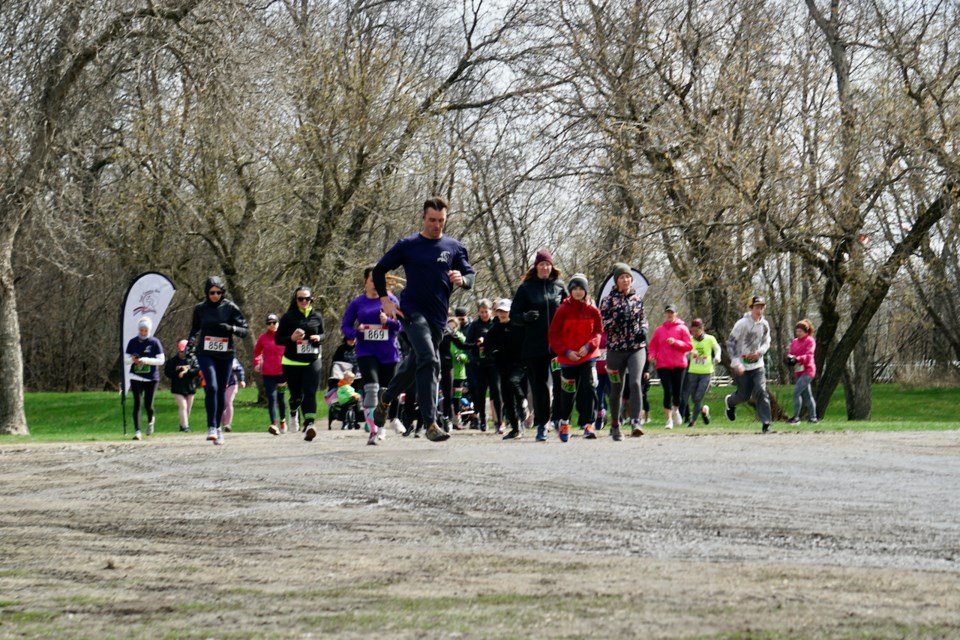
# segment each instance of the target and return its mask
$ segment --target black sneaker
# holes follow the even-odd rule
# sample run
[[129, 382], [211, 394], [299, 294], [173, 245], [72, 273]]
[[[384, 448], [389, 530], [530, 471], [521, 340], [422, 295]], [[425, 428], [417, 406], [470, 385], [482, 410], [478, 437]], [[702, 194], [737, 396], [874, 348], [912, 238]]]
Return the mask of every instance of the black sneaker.
[[710, 410], [708, 405], [704, 405], [701, 410], [701, 414], [705, 425], [710, 425]]
[[616, 424], [612, 424], [610, 430], [610, 435], [613, 440], [618, 442], [623, 440], [623, 436], [622, 434], [620, 425]]
[[311, 441], [317, 436], [317, 431], [312, 421], [308, 421], [305, 425], [305, 441]]
[[519, 439], [521, 437], [521, 433], [519, 429], [515, 428], [511, 428], [511, 429], [507, 434], [503, 436], [503, 440]]
[[730, 399], [733, 394], [725, 396], [724, 400], [726, 417], [731, 421], [736, 421], [736, 410], [735, 406], [730, 405]]
[[764, 434], [771, 433], [770, 426], [769, 424], [763, 424], [762, 427], [762, 433]]
[[190, 432], [190, 431], [189, 427], [183, 426], [182, 425], [179, 429], [181, 433], [186, 433]]

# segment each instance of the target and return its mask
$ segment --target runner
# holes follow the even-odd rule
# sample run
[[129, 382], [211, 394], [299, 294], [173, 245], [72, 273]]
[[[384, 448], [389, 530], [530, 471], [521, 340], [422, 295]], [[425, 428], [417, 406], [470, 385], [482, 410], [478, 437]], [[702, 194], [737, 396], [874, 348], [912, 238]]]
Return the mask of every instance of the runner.
[[638, 437], [643, 435], [641, 415], [641, 376], [646, 363], [646, 320], [643, 300], [633, 287], [632, 269], [624, 263], [616, 263], [613, 268], [614, 288], [601, 302], [600, 310], [607, 337], [606, 371], [611, 383], [610, 402], [611, 429], [610, 434], [614, 441], [622, 441], [621, 424], [621, 405], [625, 374], [630, 386], [629, 396], [634, 400], [629, 405], [631, 436]]
[[440, 364], [440, 376], [441, 414], [439, 418], [439, 424], [445, 432], [450, 433], [451, 427], [459, 430], [465, 429], [460, 421], [461, 405], [467, 377], [467, 364], [469, 357], [467, 353], [469, 347], [461, 330], [460, 320], [455, 316], [448, 318], [439, 346]]
[[487, 334], [485, 341], [487, 353], [493, 360], [498, 372], [505, 420], [510, 429], [502, 439], [506, 440], [515, 439], [522, 437], [524, 413], [523, 402], [525, 398], [524, 370], [521, 355], [524, 332], [523, 328], [515, 325], [510, 321], [511, 299], [501, 299], [496, 306], [497, 321]]
[[[283, 376], [282, 361], [284, 347], [276, 343], [275, 337], [279, 323], [279, 317], [274, 313], [269, 313], [266, 318], [266, 330], [259, 336], [254, 348], [253, 369], [261, 374], [264, 384], [264, 390], [268, 403], [268, 413], [270, 421], [268, 432], [274, 435], [279, 435], [287, 432], [285, 391], [287, 386]], [[278, 425], [278, 408], [279, 410], [279, 428]]]
[[475, 372], [475, 385], [469, 387], [469, 392], [479, 419], [480, 430], [485, 432], [487, 427], [486, 414], [487, 403], [486, 398], [488, 389], [494, 412], [494, 424], [497, 434], [504, 435], [502, 420], [503, 410], [499, 377], [493, 358], [489, 356], [485, 342], [486, 337], [491, 329], [497, 322], [492, 316], [492, 302], [488, 299], [481, 299], [478, 303], [478, 316], [466, 327], [466, 342], [472, 345], [470, 352], [470, 360]]
[[600, 337], [603, 329], [600, 312], [589, 297], [587, 277], [582, 274], [574, 274], [569, 281], [570, 295], [560, 306], [551, 323], [548, 336], [550, 347], [557, 354], [561, 381], [559, 425], [558, 431], [561, 442], [568, 442], [570, 427], [570, 419], [576, 397], [579, 425], [584, 432], [584, 439], [596, 439], [595, 426], [596, 376], [595, 363], [599, 350]]
[[811, 384], [816, 375], [816, 368], [815, 355], [816, 343], [813, 337], [814, 327], [810, 320], [805, 319], [798, 322], [795, 327], [795, 338], [791, 343], [786, 362], [793, 370], [796, 379], [793, 396], [794, 411], [792, 416], [786, 423], [792, 425], [799, 424], [804, 403], [808, 411], [808, 418], [811, 423], [818, 423], [816, 404], [811, 389]]
[[290, 411], [292, 423], [297, 430], [301, 418], [306, 441], [311, 441], [318, 435], [314, 425], [317, 408], [316, 394], [320, 384], [322, 371], [321, 344], [324, 337], [323, 319], [312, 306], [313, 298], [311, 288], [301, 285], [295, 290], [288, 309], [281, 318], [275, 337], [276, 344], [284, 346], [284, 354], [282, 358], [282, 370], [290, 391]]
[[[374, 411], [385, 389], [395, 375], [397, 364], [400, 360], [400, 351], [397, 338], [401, 323], [387, 316], [379, 299], [372, 277], [374, 266], [366, 266], [363, 271], [363, 293], [352, 300], [348, 305], [341, 321], [341, 332], [346, 340], [356, 340], [355, 353], [363, 386], [363, 413], [370, 432], [367, 444], [374, 444], [385, 435], [383, 431], [379, 431], [374, 419]], [[400, 436], [406, 432], [405, 426], [397, 417], [398, 405], [394, 401], [390, 407], [389, 422]], [[388, 293], [390, 300], [397, 304], [397, 299], [392, 293]]]
[[[511, 323], [524, 328], [524, 337], [522, 355], [525, 365], [533, 403], [534, 423], [537, 429], [536, 441], [545, 441], [548, 422], [559, 414], [560, 382], [559, 368], [551, 367], [555, 355], [551, 349], [548, 338], [549, 327], [561, 303], [567, 296], [567, 291], [560, 280], [561, 272], [553, 266], [553, 258], [549, 251], [542, 249], [536, 253], [533, 267], [524, 275], [513, 299], [510, 313]], [[555, 396], [552, 403], [548, 381], [551, 376]]]
[[213, 276], [207, 279], [204, 285], [205, 299], [194, 308], [188, 345], [188, 356], [195, 355], [204, 379], [205, 405], [207, 417], [207, 439], [217, 445], [222, 445], [224, 441], [221, 420], [226, 403], [225, 396], [235, 351], [234, 336], [243, 338], [249, 334], [247, 322], [237, 305], [225, 298], [226, 288], [221, 277]]
[[731, 421], [736, 421], [736, 405], [747, 401], [756, 394], [756, 405], [758, 416], [762, 424], [762, 433], [770, 433], [771, 411], [769, 399], [766, 387], [764, 356], [768, 350], [771, 342], [770, 327], [763, 315], [765, 307], [765, 299], [760, 296], [753, 296], [750, 300], [749, 311], [737, 321], [727, 340], [732, 372], [736, 381], [737, 391], [725, 397], [726, 416]]
[[[466, 249], [455, 238], [443, 235], [448, 206], [442, 198], [436, 197], [424, 201], [422, 218], [422, 231], [399, 240], [378, 262], [372, 274], [374, 283], [386, 316], [392, 319], [399, 316], [411, 345], [411, 354], [402, 361], [375, 412], [376, 424], [381, 427], [386, 419], [390, 403], [415, 380], [422, 422], [427, 425], [426, 434], [431, 441], [444, 441], [450, 436], [437, 425], [437, 394], [440, 363], [438, 350], [447, 316], [450, 296], [454, 286], [471, 289], [476, 273], [469, 263]], [[417, 286], [407, 286], [401, 294], [399, 305], [387, 295], [387, 272], [404, 267], [407, 281]]]
[[152, 320], [144, 315], [138, 322], [138, 334], [128, 342], [125, 352], [125, 363], [130, 365], [130, 386], [133, 396], [133, 418], [135, 431], [132, 440], [141, 440], [141, 399], [147, 415], [146, 435], [153, 435], [155, 423], [154, 399], [156, 390], [160, 379], [159, 366], [163, 366], [165, 359], [162, 346], [158, 339], [152, 335]]
[[189, 432], [189, 419], [197, 388], [199, 368], [195, 360], [191, 360], [186, 357], [186, 352], [188, 341], [184, 339], [178, 342], [178, 352], [174, 357], [166, 361], [164, 365], [164, 373], [170, 380], [171, 392], [174, 396], [177, 403], [180, 427], [180, 432]]
[[[715, 337], [704, 332], [703, 319], [695, 318], [691, 323], [690, 327], [693, 349], [690, 354], [689, 364], [682, 388], [681, 397], [681, 416], [688, 428], [694, 427], [698, 417], [702, 414], [704, 423], [708, 425], [710, 421], [709, 406], [703, 404], [703, 399], [710, 386], [714, 370], [714, 364], [721, 361], [721, 348]], [[692, 397], [693, 403], [693, 410], [691, 414], [689, 404]]]
[[687, 354], [692, 348], [691, 336], [683, 320], [677, 316], [675, 304], [667, 304], [664, 311], [664, 321], [654, 332], [649, 345], [650, 359], [656, 368], [664, 395], [663, 404], [666, 421], [665, 428], [672, 429], [674, 425], [680, 426], [683, 420], [680, 414], [680, 398], [687, 365]]

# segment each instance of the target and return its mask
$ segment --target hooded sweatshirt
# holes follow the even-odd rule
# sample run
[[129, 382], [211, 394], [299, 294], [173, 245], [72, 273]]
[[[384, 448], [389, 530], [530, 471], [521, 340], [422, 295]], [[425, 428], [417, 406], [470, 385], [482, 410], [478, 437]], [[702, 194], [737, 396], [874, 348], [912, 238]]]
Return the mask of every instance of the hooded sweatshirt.
[[235, 350], [233, 336], [246, 337], [249, 333], [247, 322], [242, 313], [236, 304], [222, 296], [218, 302], [211, 302], [207, 294], [214, 286], [225, 291], [225, 287], [221, 278], [214, 276], [207, 279], [204, 286], [205, 300], [194, 307], [188, 346], [188, 356], [202, 355], [218, 359], [233, 359]]
[[275, 339], [275, 332], [268, 330], [259, 336], [254, 348], [254, 356], [253, 361], [255, 369], [260, 364], [262, 376], [279, 376], [283, 374], [281, 362], [285, 346], [277, 345]]
[[801, 338], [795, 338], [791, 343], [790, 348], [788, 353], [796, 358], [797, 362], [794, 371], [797, 376], [807, 375], [812, 378], [816, 376], [817, 370], [815, 360], [815, 356], [816, 342], [812, 335], [807, 335]]
[[[749, 310], [735, 325], [727, 339], [727, 346], [730, 357], [731, 363], [740, 363], [746, 371], [764, 368], [764, 360], [762, 356], [768, 351], [771, 341], [770, 328], [765, 318], [761, 316], [760, 321], [754, 321]], [[752, 363], [745, 360], [744, 356], [758, 351], [761, 355], [758, 361]]]
[[[550, 325], [548, 336], [550, 349], [557, 354], [558, 363], [562, 366], [577, 365], [598, 357], [600, 340], [602, 332], [602, 322], [599, 310], [594, 304], [586, 299], [578, 301], [568, 296], [560, 305]], [[586, 345], [588, 352], [584, 357], [575, 360], [568, 357], [568, 351], [578, 351]]]
[[[665, 322], [656, 328], [649, 343], [649, 359], [655, 361], [656, 369], [686, 369], [688, 365], [687, 355], [693, 348], [691, 335], [684, 321], [678, 317], [672, 322]], [[674, 339], [673, 345], [666, 342], [670, 338]]]
[[[288, 309], [280, 319], [275, 336], [276, 345], [284, 346], [283, 365], [302, 366], [308, 365], [321, 357], [321, 345], [324, 335], [324, 326], [322, 316], [314, 310], [312, 304], [301, 310], [298, 305], [295, 292], [292, 297]], [[302, 329], [305, 335], [304, 339], [297, 341], [292, 340], [292, 334], [298, 329]], [[320, 335], [320, 340], [314, 343], [309, 340], [310, 335]]]
[[[131, 380], [135, 380], [143, 382], [158, 382], [160, 379], [159, 366], [164, 365], [165, 359], [161, 343], [152, 334], [152, 322], [146, 318], [140, 323], [148, 328], [148, 335], [144, 337], [138, 334], [128, 342], [125, 352], [125, 363], [130, 365]], [[133, 356], [137, 356], [140, 360], [140, 365], [133, 364]]]

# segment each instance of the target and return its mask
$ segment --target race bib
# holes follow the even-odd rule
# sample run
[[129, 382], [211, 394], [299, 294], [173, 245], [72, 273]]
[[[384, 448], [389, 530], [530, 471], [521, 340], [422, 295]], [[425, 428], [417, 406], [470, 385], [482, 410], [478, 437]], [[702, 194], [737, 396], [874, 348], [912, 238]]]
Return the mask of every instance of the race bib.
[[312, 344], [309, 340], [297, 341], [296, 352], [299, 355], [316, 355], [320, 353], [320, 346]]
[[138, 374], [149, 374], [151, 369], [150, 365], [145, 365], [142, 364], [138, 365], [133, 365], [133, 373]]
[[389, 330], [385, 327], [374, 325], [367, 325], [363, 332], [363, 337], [365, 341], [387, 341], [389, 337]]
[[708, 360], [706, 356], [698, 353], [693, 354], [693, 363], [696, 365], [702, 366], [707, 364]]
[[229, 338], [213, 337], [208, 336], [204, 338], [204, 351], [224, 353], [228, 351]]

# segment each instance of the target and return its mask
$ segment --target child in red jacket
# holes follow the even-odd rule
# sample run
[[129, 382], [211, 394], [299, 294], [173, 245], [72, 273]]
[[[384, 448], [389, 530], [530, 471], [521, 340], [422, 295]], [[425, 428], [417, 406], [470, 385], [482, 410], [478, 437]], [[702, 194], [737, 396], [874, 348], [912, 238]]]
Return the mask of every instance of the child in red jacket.
[[559, 436], [562, 442], [568, 442], [571, 416], [575, 397], [580, 426], [584, 431], [584, 439], [595, 439], [595, 413], [597, 377], [596, 366], [602, 329], [602, 320], [599, 310], [589, 297], [587, 277], [582, 274], [576, 274], [568, 281], [569, 297], [562, 302], [552, 320], [548, 332], [548, 339], [551, 350], [556, 353], [561, 375]]

